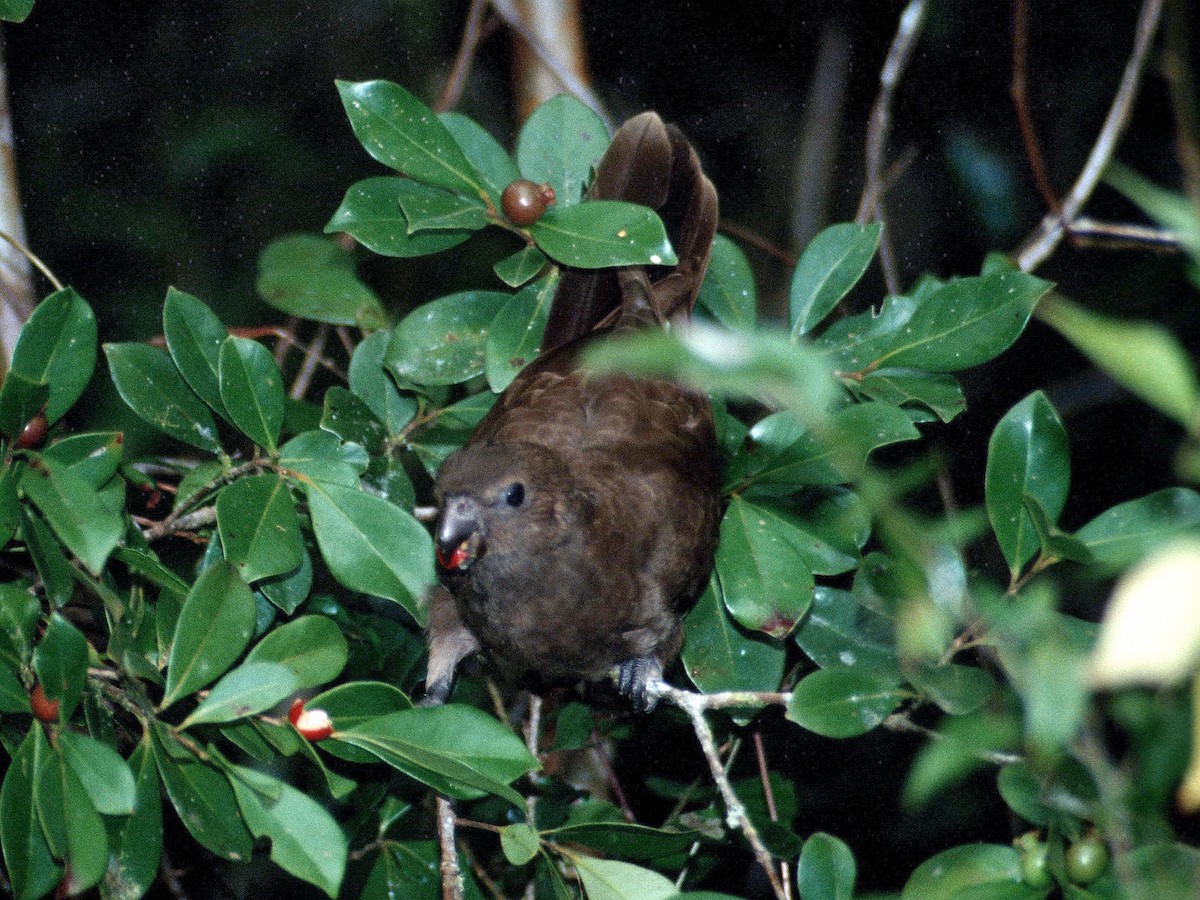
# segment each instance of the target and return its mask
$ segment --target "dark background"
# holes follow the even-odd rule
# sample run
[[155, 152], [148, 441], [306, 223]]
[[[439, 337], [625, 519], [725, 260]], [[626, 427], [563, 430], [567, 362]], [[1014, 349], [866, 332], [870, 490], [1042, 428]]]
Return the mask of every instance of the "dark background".
[[[320, 231], [353, 181], [382, 171], [359, 147], [344, 117], [332, 80], [382, 78], [399, 82], [427, 101], [436, 99], [456, 48], [467, 3], [438, 0], [236, 0], [100, 3], [41, 0], [26, 24], [4, 28], [20, 178], [31, 248], [94, 305], [105, 340], [154, 335], [168, 284], [190, 291], [215, 307], [228, 324], [258, 323], [278, 316], [255, 299], [253, 284], [257, 254], [271, 239], [292, 231]], [[839, 117], [821, 124], [833, 147], [825, 211], [806, 209], [825, 223], [853, 218], [861, 189], [865, 125], [902, 3], [891, 0], [728, 3], [608, 0], [583, 4], [592, 77], [614, 120], [653, 107], [681, 126], [696, 145], [721, 195], [723, 217], [794, 253], [803, 245], [793, 226], [797, 192], [813, 175], [797, 168], [806, 120], [821, 46], [844, 54], [845, 91]], [[984, 0], [941, 0], [931, 5], [923, 34], [896, 98], [889, 160], [911, 153], [912, 162], [886, 199], [889, 232], [905, 285], [927, 270], [942, 276], [976, 273], [988, 249], [1012, 250], [1044, 214], [1022, 148], [1010, 98], [1012, 5]], [[1170, 483], [1181, 430], [1104, 379], [1050, 329], [1034, 322], [1013, 352], [965, 376], [969, 411], [949, 426], [928, 428], [962, 506], [980, 503], [987, 438], [998, 416], [1035, 387], [1047, 389], [1071, 433], [1074, 479], [1065, 528], [1076, 527], [1104, 508]], [[820, 829], [842, 835], [859, 854], [862, 884], [894, 888], [915, 863], [945, 846], [975, 837], [1008, 840], [994, 789], [984, 781], [914, 816], [894, 812], [909, 749], [906, 739], [884, 734], [839, 744], [810, 736], [777, 747], [798, 783], [801, 834]], [[1095, 139], [1129, 52], [1137, 4], [1124, 0], [1032, 2], [1029, 93], [1052, 184], [1065, 194]], [[1180, 258], [1138, 252], [1077, 249], [1065, 244], [1039, 274], [1091, 309], [1166, 322], [1194, 350], [1200, 316]], [[1118, 159], [1177, 191], [1173, 120], [1164, 83], [1153, 61]], [[502, 28], [483, 45], [460, 105], [509, 146], [515, 130], [509, 86], [510, 37]], [[437, 295], [456, 280], [494, 288], [488, 269], [449, 272], [436, 256], [431, 263], [365, 259], [362, 271], [397, 313]], [[747, 247], [768, 318], [784, 308], [789, 270], [767, 254]], [[1095, 217], [1142, 221], [1134, 208], [1102, 185], [1087, 210]], [[883, 280], [873, 268], [854, 299], [860, 308], [883, 297]]]

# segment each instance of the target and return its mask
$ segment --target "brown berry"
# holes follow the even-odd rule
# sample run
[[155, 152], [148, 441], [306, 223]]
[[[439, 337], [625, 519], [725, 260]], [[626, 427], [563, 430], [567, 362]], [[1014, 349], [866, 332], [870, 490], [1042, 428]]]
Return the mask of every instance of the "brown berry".
[[326, 711], [319, 708], [305, 709], [304, 700], [297, 697], [291, 705], [288, 716], [289, 720], [302, 736], [311, 741], [319, 741], [331, 736], [334, 730], [332, 721]]
[[503, 214], [513, 223], [520, 226], [527, 226], [539, 220], [545, 212], [547, 206], [553, 204], [556, 198], [554, 190], [547, 184], [539, 184], [526, 179], [519, 179], [509, 184], [504, 190], [501, 197]]
[[58, 722], [60, 707], [60, 701], [56, 699], [49, 699], [40, 683], [35, 685], [30, 695], [30, 705], [33, 715], [40, 721], [48, 724]]
[[14, 443], [14, 449], [36, 449], [42, 446], [46, 438], [48, 427], [48, 421], [43, 412], [37, 412], [26, 424]]

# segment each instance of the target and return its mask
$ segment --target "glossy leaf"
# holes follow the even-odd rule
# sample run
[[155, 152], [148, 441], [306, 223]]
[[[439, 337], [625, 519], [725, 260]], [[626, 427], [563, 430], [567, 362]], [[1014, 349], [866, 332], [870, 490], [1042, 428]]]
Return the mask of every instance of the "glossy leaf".
[[878, 248], [882, 227], [880, 223], [866, 225], [843, 223], [828, 227], [814, 237], [804, 250], [793, 274], [789, 294], [789, 319], [793, 340], [809, 332], [827, 316], [862, 276]]
[[455, 112], [438, 113], [438, 118], [450, 133], [477, 175], [486, 196], [496, 210], [500, 209], [503, 190], [508, 184], [521, 177], [513, 160], [506, 151], [490, 133], [471, 118]]
[[21, 434], [26, 424], [45, 407], [49, 393], [49, 388], [45, 383], [32, 381], [19, 374], [10, 371], [5, 376], [0, 391], [0, 434], [14, 439]]
[[352, 355], [348, 373], [350, 390], [365, 403], [384, 426], [389, 435], [395, 435], [414, 418], [417, 408], [416, 400], [411, 396], [401, 394], [384, 368], [384, 359], [391, 336], [385, 331], [376, 331], [360, 342]]
[[491, 389], [498, 393], [506, 388], [521, 369], [536, 356], [542, 340], [550, 306], [558, 286], [559, 279], [557, 273], [528, 286], [511, 297], [498, 311], [489, 326], [484, 349], [484, 369]]
[[431, 477], [435, 476], [442, 463], [449, 454], [463, 445], [470, 433], [496, 401], [496, 395], [488, 391], [481, 391], [443, 409], [432, 416], [428, 424], [409, 438], [409, 445]]
[[[1007, 883], [1021, 884], [1020, 859], [1018, 851], [1011, 846], [990, 844], [969, 844], [951, 848], [922, 863], [909, 878], [901, 895], [901, 900], [951, 900], [965, 895], [968, 890], [990, 885]], [[1031, 888], [1028, 897], [1042, 897], [1046, 893]]]
[[298, 618], [272, 630], [253, 648], [247, 657], [246, 663], [269, 662], [286, 666], [296, 675], [298, 689], [312, 688], [332, 681], [340, 674], [348, 659], [348, 647], [341, 631], [332, 620], [323, 616], [310, 615]]
[[94, 371], [97, 349], [97, 325], [90, 306], [70, 287], [49, 294], [34, 310], [22, 329], [13, 352], [9, 370], [30, 381], [46, 383], [49, 390], [45, 414], [49, 424], [58, 421], [83, 393]]
[[312, 588], [314, 572], [310, 554], [306, 547], [302, 552], [300, 565], [288, 572], [261, 580], [256, 586], [257, 590], [273, 604], [287, 615], [291, 615], [302, 602], [308, 598]]
[[548, 264], [548, 259], [544, 253], [535, 246], [527, 245], [508, 257], [496, 263], [493, 268], [495, 273], [504, 283], [513, 288], [517, 288], [523, 285], [538, 274]]
[[21, 523], [21, 506], [17, 491], [17, 484], [21, 468], [9, 466], [4, 468], [0, 475], [0, 549], [6, 546], [11, 539], [16, 535]]
[[62, 543], [93, 573], [98, 574], [125, 531], [123, 515], [111, 509], [93, 487], [72, 469], [54, 461], [44, 458], [30, 463], [20, 481], [20, 489], [32, 500]]
[[801, 897], [805, 900], [848, 900], [852, 899], [857, 870], [855, 859], [849, 847], [842, 840], [823, 832], [816, 832], [805, 841], [797, 866], [797, 882]]
[[79, 700], [86, 683], [88, 659], [88, 646], [85, 636], [58, 612], [50, 614], [44, 633], [33, 654], [33, 666], [39, 682], [50, 699], [60, 701], [59, 721], [67, 721]]
[[1025, 494], [1036, 497], [1052, 521], [1056, 521], [1064, 508], [1069, 482], [1069, 451], [1066, 433], [1056, 412], [1040, 391], [1030, 395], [1010, 410], [995, 427], [989, 443], [985, 489], [988, 513], [999, 544], [1014, 577], [1033, 556], [1039, 545], [1037, 534], [1024, 503]]
[[572, 854], [571, 859], [589, 900], [666, 900], [678, 896], [678, 891], [673, 882], [658, 872], [625, 862]]
[[939, 793], [956, 785], [973, 773], [991, 765], [987, 761], [990, 755], [1014, 751], [1020, 744], [1020, 724], [1015, 717], [987, 710], [964, 716], [950, 716], [943, 719], [938, 728], [939, 739], [928, 741], [920, 750], [908, 773], [904, 789], [904, 803], [911, 805], [925, 803]]
[[370, 250], [383, 256], [409, 258], [437, 253], [463, 243], [474, 233], [469, 230], [441, 230], [410, 233], [408, 220], [400, 206], [400, 197], [407, 179], [386, 176], [369, 178], [355, 183], [347, 191], [339, 207], [324, 228], [326, 234], [347, 233]]
[[826, 737], [847, 738], [863, 734], [880, 725], [908, 695], [892, 678], [853, 668], [826, 668], [810, 673], [796, 685], [785, 715], [789, 720]]
[[0, 713], [14, 713], [27, 714], [31, 713], [29, 696], [25, 687], [7, 663], [0, 663]]
[[43, 518], [27, 505], [23, 509], [22, 537], [49, 599], [54, 606], [61, 606], [69, 600], [74, 590], [74, 578], [71, 565], [61, 544]]
[[267, 710], [291, 695], [299, 688], [299, 682], [295, 672], [287, 666], [273, 662], [247, 662], [223, 675], [193, 712], [189, 714], [179, 728], [183, 729], [196, 725], [228, 722]]
[[345, 587], [394, 600], [406, 608], [421, 624], [427, 612], [416, 603], [434, 577], [433, 545], [428, 532], [408, 513], [387, 501], [355, 489], [331, 484], [312, 484], [307, 491], [314, 532], [323, 556], [335, 578]]
[[323, 410], [319, 425], [320, 429], [335, 435], [343, 441], [358, 445], [369, 453], [381, 452], [386, 434], [383, 426], [363, 400], [349, 391], [338, 386], [332, 386], [325, 393]]
[[[176, 745], [165, 725], [157, 724], [152, 745], [154, 758], [167, 793], [179, 817], [194, 839], [221, 858], [237, 862], [247, 862], [251, 858], [253, 839], [241, 816], [230, 814], [237, 808], [234, 794], [229, 782], [221, 772]], [[167, 741], [174, 744], [169, 750]]]
[[482, 189], [477, 176], [450, 132], [427, 106], [402, 87], [386, 81], [376, 80], [361, 82], [337, 81], [336, 85], [356, 136], [367, 151], [374, 159], [418, 181], [470, 196], [479, 196]]
[[518, 137], [516, 155], [518, 166], [523, 177], [538, 183], [547, 183], [555, 192], [557, 205], [565, 208], [579, 203], [583, 195], [583, 189], [609, 144], [609, 135], [604, 123], [594, 111], [569, 94], [560, 94], [541, 104], [527, 119]]
[[163, 310], [163, 325], [165, 338], [170, 355], [187, 383], [198, 396], [221, 415], [226, 415], [220, 392], [219, 371], [219, 356], [222, 343], [228, 337], [228, 333], [220, 321], [208, 306], [195, 297], [172, 287], [168, 291]]
[[948, 422], [966, 409], [966, 401], [961, 387], [955, 377], [947, 373], [934, 373], [911, 369], [885, 368], [868, 373], [854, 386], [855, 390], [872, 399], [907, 408], [927, 408], [944, 422]]
[[507, 860], [515, 866], [522, 866], [531, 861], [537, 854], [540, 848], [540, 844], [537, 832], [526, 823], [516, 823], [502, 828], [500, 835], [501, 848]]
[[1063, 531], [1055, 524], [1038, 499], [1026, 493], [1023, 498], [1023, 504], [1036, 533], [1041, 555], [1048, 560], [1068, 560], [1084, 563], [1091, 563], [1092, 556], [1085, 544], [1077, 538]]
[[440, 707], [416, 708], [366, 720], [349, 729], [340, 728], [335, 732], [338, 739], [370, 752], [390, 765], [452, 797], [465, 798], [481, 796], [484, 791], [495, 794], [524, 810], [524, 799], [507, 784], [538, 767], [538, 761], [531, 756], [520, 738], [494, 718], [473, 707], [452, 704]]
[[415, 310], [404, 318], [395, 328], [385, 355], [385, 365], [401, 383], [412, 382], [429, 385], [446, 385], [459, 383], [481, 373], [484, 368], [484, 348], [490, 326], [499, 311], [510, 299], [510, 295], [492, 291], [467, 291], [442, 297]]
[[656, 859], [687, 851], [700, 837], [699, 832], [691, 830], [670, 830], [663, 828], [655, 828], [623, 821], [605, 822], [576, 821], [571, 817], [565, 825], [546, 831], [543, 836], [560, 843], [585, 846], [609, 856], [618, 856], [636, 859]]
[[125, 564], [130, 571], [139, 575], [151, 583], [181, 599], [186, 596], [190, 586], [170, 569], [165, 566], [152, 551], [135, 549], [130, 547], [119, 547], [114, 551], [113, 558]]
[[621, 201], [591, 201], [571, 207], [552, 207], [528, 229], [540, 249], [557, 262], [579, 268], [597, 268], [631, 265], [675, 265], [677, 259], [662, 222], [654, 211], [646, 207]]
[[[352, 731], [366, 721], [391, 713], [413, 708], [413, 703], [402, 691], [390, 684], [373, 681], [355, 681], [338, 685], [311, 698], [306, 706], [325, 710], [338, 730]], [[322, 743], [322, 749], [337, 757], [356, 762], [374, 762], [377, 757], [365, 750], [337, 739], [337, 730], [335, 735]]]
[[69, 436], [46, 447], [42, 454], [44, 459], [51, 460], [61, 464], [97, 491], [104, 487], [116, 473], [121, 462], [124, 437], [121, 432], [95, 432]]
[[858, 603], [850, 592], [821, 585], [815, 589], [812, 608], [794, 634], [796, 642], [813, 661], [823, 668], [838, 667], [857, 668], [880, 675], [900, 677], [893, 622], [887, 618]]
[[699, 306], [708, 311], [721, 325], [732, 330], [753, 330], [757, 321], [757, 293], [753, 274], [745, 255], [737, 245], [723, 235], [719, 234], [714, 238], [710, 260], [697, 300]]
[[144, 895], [158, 876], [163, 840], [163, 827], [159, 777], [150, 746], [150, 738], [147, 734], [138, 744], [129, 760], [135, 784], [135, 803], [133, 814], [115, 825], [110, 834], [110, 857], [104, 885], [105, 896], [112, 898], [136, 898]]
[[161, 350], [144, 344], [128, 343], [103, 345], [114, 383], [123, 400], [143, 420], [173, 438], [203, 450], [216, 453], [220, 448], [215, 423], [209, 410], [186, 383], [168, 355]]
[[290, 315], [330, 324], [377, 328], [387, 324], [387, 316], [378, 298], [356, 275], [353, 255], [331, 240], [308, 234], [298, 234], [276, 239], [261, 253], [256, 290], [266, 303]]
[[6, 770], [0, 793], [0, 837], [8, 880], [15, 900], [36, 900], [52, 891], [61, 878], [63, 871], [53, 858], [42, 829], [34, 801], [35, 777], [34, 747], [41, 734], [40, 728], [29, 730]]
[[348, 844], [345, 834], [325, 808], [300, 790], [266, 773], [239, 766], [229, 766], [230, 779], [241, 813], [254, 836], [271, 841], [270, 859], [283, 869], [298, 878], [318, 887], [331, 897], [336, 897], [345, 872]]
[[770, 691], [778, 688], [784, 669], [784, 650], [778, 643], [753, 632], [744, 631], [726, 612], [715, 573], [710, 579], [708, 587], [684, 620], [685, 636], [682, 660], [691, 682], [701, 691], [707, 693], [734, 690]]
[[66, 890], [71, 894], [83, 892], [101, 879], [107, 866], [108, 854], [107, 835], [101, 818], [76, 774], [64, 762], [60, 754], [53, 751], [41, 730], [35, 729], [39, 739], [35, 741], [35, 780], [34, 797], [41, 823], [53, 853], [64, 861], [67, 881]]
[[129, 765], [115, 750], [87, 735], [64, 730], [58, 734], [58, 748], [66, 765], [72, 770], [98, 812], [108, 815], [118, 816], [131, 814], [135, 810], [136, 790], [134, 777]]
[[287, 474], [316, 482], [326, 482], [352, 487], [356, 486], [360, 475], [366, 471], [369, 458], [361, 445], [354, 443], [345, 443], [332, 431], [314, 430], [300, 433], [281, 447], [279, 463]]
[[182, 607], [172, 643], [165, 692], [161, 707], [166, 709], [177, 700], [194, 692], [221, 676], [240, 655], [248, 643], [255, 624], [254, 597], [232, 563], [220, 561], [205, 569], [196, 581]]
[[221, 397], [233, 423], [256, 444], [270, 452], [276, 451], [284, 412], [284, 392], [281, 375], [272, 355], [262, 344], [250, 339], [231, 336], [221, 346], [219, 361], [219, 373]]
[[489, 223], [488, 208], [480, 198], [455, 193], [410, 179], [400, 179], [398, 190], [398, 202], [407, 222], [408, 234], [431, 230], [458, 232], [479, 230]]
[[289, 572], [298, 567], [302, 562], [303, 544], [294, 502], [283, 479], [274, 473], [240, 478], [225, 487], [218, 493], [216, 505], [217, 523], [225, 558], [236, 566], [243, 580], [248, 583]]
[[1193, 534], [1200, 530], [1200, 494], [1187, 488], [1175, 487], [1156, 492], [1115, 506], [1097, 516], [1074, 534], [1090, 552], [1094, 561], [1106, 568], [1123, 569], [1183, 534]]
[[34, 5], [35, 0], [4, 0], [0, 5], [0, 19], [7, 21], [18, 23], [23, 22], [31, 12]]
[[41, 602], [30, 589], [28, 583], [8, 582], [0, 584], [0, 657], [6, 658], [14, 668], [28, 663], [33, 652], [41, 616]]
[[785, 519], [770, 514], [769, 510], [735, 495], [731, 500], [721, 524], [716, 566], [724, 596], [725, 605], [740, 625], [778, 638], [789, 634], [812, 603], [813, 579], [804, 554], [796, 545], [804, 539]]

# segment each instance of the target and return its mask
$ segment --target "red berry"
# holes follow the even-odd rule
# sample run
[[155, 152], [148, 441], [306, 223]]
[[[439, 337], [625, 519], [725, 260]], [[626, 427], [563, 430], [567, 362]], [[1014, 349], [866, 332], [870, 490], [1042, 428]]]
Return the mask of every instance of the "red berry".
[[547, 206], [555, 203], [555, 192], [549, 185], [536, 183], [526, 179], [519, 179], [509, 184], [502, 193], [502, 211], [509, 220], [518, 226], [527, 226], [539, 220], [545, 212]]
[[14, 443], [14, 449], [37, 449], [44, 443], [48, 429], [48, 422], [43, 412], [37, 412], [26, 424]]
[[326, 711], [319, 708], [305, 709], [304, 700], [297, 697], [291, 705], [288, 716], [290, 723], [307, 739], [315, 742], [330, 737], [334, 730], [332, 721]]
[[30, 704], [33, 715], [40, 721], [48, 724], [58, 722], [61, 701], [49, 699], [40, 683], [34, 686], [30, 696]]

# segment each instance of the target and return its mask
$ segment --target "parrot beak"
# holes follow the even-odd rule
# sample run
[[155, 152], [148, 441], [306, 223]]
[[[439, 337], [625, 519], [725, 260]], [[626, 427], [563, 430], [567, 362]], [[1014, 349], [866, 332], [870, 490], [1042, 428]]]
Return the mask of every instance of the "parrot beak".
[[439, 565], [449, 571], [465, 571], [484, 550], [482, 514], [478, 503], [470, 497], [456, 495], [447, 498], [436, 528], [436, 552]]

